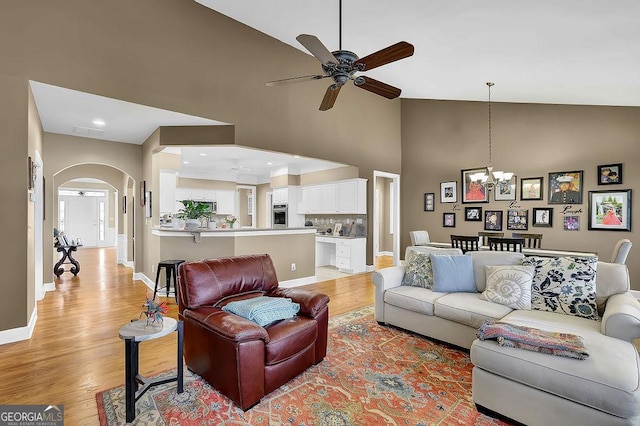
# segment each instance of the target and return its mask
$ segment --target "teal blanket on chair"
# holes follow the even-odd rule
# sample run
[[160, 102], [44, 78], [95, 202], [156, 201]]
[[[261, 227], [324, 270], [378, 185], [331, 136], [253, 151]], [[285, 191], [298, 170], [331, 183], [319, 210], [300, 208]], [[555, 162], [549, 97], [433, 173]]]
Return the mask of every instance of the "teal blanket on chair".
[[235, 314], [264, 326], [275, 321], [294, 317], [300, 309], [299, 304], [293, 302], [288, 298], [262, 296], [249, 299], [231, 302], [221, 308], [225, 311]]

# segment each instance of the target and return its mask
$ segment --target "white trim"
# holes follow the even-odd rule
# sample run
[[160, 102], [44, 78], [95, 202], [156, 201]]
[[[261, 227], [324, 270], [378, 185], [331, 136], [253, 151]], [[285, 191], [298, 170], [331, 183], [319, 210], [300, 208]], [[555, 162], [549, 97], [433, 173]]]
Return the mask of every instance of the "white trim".
[[380, 251], [379, 253], [378, 251], [378, 256], [393, 256], [393, 252], [385, 251]]
[[317, 283], [318, 281], [316, 275], [289, 280], [278, 282], [278, 287], [287, 288], [291, 288], [309, 284]]
[[49, 282], [51, 283], [45, 283], [43, 286], [44, 291], [46, 292], [55, 291], [56, 289], [55, 283], [53, 282]]
[[126, 261], [122, 263], [122, 265], [128, 268], [132, 268], [133, 270], [134, 266], [134, 261]]
[[141, 273], [134, 273], [133, 275], [133, 279], [141, 281], [148, 287], [152, 290], [155, 288], [155, 281], [152, 280], [148, 278], [145, 274], [140, 272]]
[[34, 328], [38, 318], [37, 313], [37, 306], [33, 311], [29, 322], [27, 326], [11, 329], [0, 331], [0, 345], [11, 343], [24, 340], [29, 340], [33, 333]]
[[[392, 205], [393, 211], [394, 225], [393, 230], [395, 231], [393, 234], [393, 265], [400, 265], [400, 232], [401, 228], [400, 223], [400, 202], [401, 198], [400, 189], [400, 175], [398, 174], [391, 173], [374, 170], [373, 173], [374, 203], [373, 214], [374, 216], [373, 223], [380, 223], [377, 217], [379, 213], [377, 208], [378, 198], [375, 189], [377, 186], [377, 178], [382, 177], [389, 178], [393, 180], [392, 184], [395, 189], [395, 205]], [[378, 227], [374, 226], [373, 230], [374, 246], [379, 237], [379, 232]], [[379, 254], [374, 252], [374, 258]]]

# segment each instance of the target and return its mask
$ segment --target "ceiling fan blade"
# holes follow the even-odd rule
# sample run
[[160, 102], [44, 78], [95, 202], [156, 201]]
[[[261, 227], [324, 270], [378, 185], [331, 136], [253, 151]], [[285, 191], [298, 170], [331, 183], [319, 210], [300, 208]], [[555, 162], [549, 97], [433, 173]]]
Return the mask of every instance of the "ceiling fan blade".
[[265, 85], [270, 87], [273, 86], [278, 86], [302, 82], [323, 79], [329, 76], [323, 75], [310, 75], [308, 76], [304, 76], [284, 79], [267, 82]]
[[305, 34], [301, 34], [295, 38], [312, 54], [323, 64], [334, 63], [336, 66], [339, 62], [335, 57], [317, 37], [312, 35]]
[[398, 97], [401, 93], [401, 89], [395, 87], [368, 77], [362, 76], [358, 76], [354, 82], [355, 86], [360, 88], [371, 92], [389, 99], [393, 99]]
[[340, 90], [343, 85], [334, 84], [329, 86], [326, 91], [323, 99], [319, 109], [321, 111], [325, 111], [332, 108], [335, 102]]
[[361, 70], [363, 71], [372, 69], [413, 55], [414, 51], [414, 46], [404, 41], [402, 41], [376, 52], [359, 59], [354, 62], [354, 66], [360, 64], [364, 66]]

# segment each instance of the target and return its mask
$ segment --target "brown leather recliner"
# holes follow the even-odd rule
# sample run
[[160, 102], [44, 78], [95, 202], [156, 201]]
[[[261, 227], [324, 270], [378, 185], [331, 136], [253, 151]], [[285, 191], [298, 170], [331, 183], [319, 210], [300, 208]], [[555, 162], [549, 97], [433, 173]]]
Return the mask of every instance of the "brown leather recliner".
[[[273, 391], [325, 357], [327, 345], [328, 309], [329, 296], [309, 290], [279, 288], [275, 270], [270, 257], [265, 254], [220, 258], [184, 263], [179, 266], [179, 318], [184, 321], [184, 356], [187, 367], [203, 378], [242, 409], [246, 410], [259, 402], [263, 396]], [[226, 303], [264, 295], [271, 297], [287, 297], [301, 306], [297, 316], [261, 327], [256, 323], [221, 309]]]

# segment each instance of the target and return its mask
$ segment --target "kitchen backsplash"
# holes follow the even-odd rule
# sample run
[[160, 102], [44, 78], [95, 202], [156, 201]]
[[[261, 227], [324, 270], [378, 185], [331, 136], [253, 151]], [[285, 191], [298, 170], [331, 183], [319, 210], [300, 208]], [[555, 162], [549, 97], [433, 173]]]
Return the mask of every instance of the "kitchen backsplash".
[[357, 214], [307, 214], [305, 217], [305, 225], [318, 228], [319, 232], [327, 232], [330, 228], [332, 232], [338, 222], [342, 224], [341, 232], [345, 235], [366, 236], [367, 232], [367, 215]]

